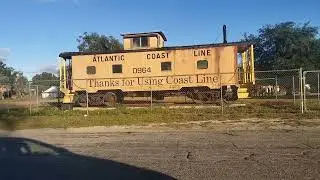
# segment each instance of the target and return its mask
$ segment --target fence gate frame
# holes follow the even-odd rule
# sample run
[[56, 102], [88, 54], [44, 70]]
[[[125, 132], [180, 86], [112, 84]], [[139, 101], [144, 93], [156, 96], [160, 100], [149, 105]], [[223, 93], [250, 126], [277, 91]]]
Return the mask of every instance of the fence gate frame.
[[318, 73], [317, 78], [317, 91], [318, 101], [320, 97], [320, 70], [311, 70], [309, 71], [304, 71], [303, 74], [303, 108], [304, 106], [303, 111], [307, 112], [308, 111], [306, 103], [307, 99], [306, 81], [306, 77], [308, 73]]

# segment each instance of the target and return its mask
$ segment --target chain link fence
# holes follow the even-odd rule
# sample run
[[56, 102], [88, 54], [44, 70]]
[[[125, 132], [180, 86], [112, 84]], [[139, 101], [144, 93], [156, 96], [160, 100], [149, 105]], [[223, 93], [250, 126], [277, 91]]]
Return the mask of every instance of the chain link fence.
[[246, 108], [239, 108], [242, 110], [238, 111], [235, 109], [233, 104], [226, 106], [226, 113], [230, 112], [235, 111], [246, 114], [251, 113], [271, 113], [276, 115], [278, 113], [301, 113], [303, 109], [302, 84], [302, 73], [300, 69], [293, 69], [291, 70], [283, 70], [261, 71], [255, 71], [255, 83], [247, 87], [249, 95], [249, 98], [240, 99], [236, 102], [241, 103], [241, 106], [246, 106]]
[[57, 80], [45, 80], [41, 81], [29, 82], [28, 91], [28, 96], [27, 100], [29, 101], [28, 103], [29, 105], [30, 113], [39, 111], [39, 107], [53, 107], [60, 108], [62, 102], [63, 94], [60, 90], [59, 81]]
[[[74, 99], [74, 109], [81, 110], [88, 115], [91, 110], [111, 109], [120, 108], [136, 109], [141, 108], [153, 110], [158, 108], [177, 109], [211, 109], [212, 113], [217, 114], [234, 114], [267, 113], [271, 114], [284, 113], [300, 113], [305, 110], [310, 111], [319, 111], [319, 71], [305, 71], [303, 75], [301, 69], [293, 69], [291, 70], [255, 71], [255, 84], [241, 85], [238, 90], [239, 99], [235, 99], [229, 86], [231, 84], [237, 84], [242, 82], [246, 74], [236, 73], [210, 74], [171, 76], [114, 78], [88, 79], [74, 79], [66, 82], [72, 91], [76, 91]], [[1, 84], [1, 100], [2, 107], [14, 107], [16, 106], [28, 108], [31, 114], [39, 111], [44, 108], [61, 108], [63, 98], [63, 94], [60, 89], [60, 83], [64, 83], [58, 80], [42, 79], [43, 80], [31, 81], [22, 85], [16, 84], [12, 86], [8, 85], [4, 88], [5, 84]], [[197, 82], [196, 88], [182, 88], [185, 84]], [[125, 91], [120, 91], [122, 86], [130, 87]], [[180, 91], [175, 91], [175, 89], [180, 89]], [[210, 88], [206, 87], [209, 83]], [[236, 78], [237, 82], [233, 82]]]

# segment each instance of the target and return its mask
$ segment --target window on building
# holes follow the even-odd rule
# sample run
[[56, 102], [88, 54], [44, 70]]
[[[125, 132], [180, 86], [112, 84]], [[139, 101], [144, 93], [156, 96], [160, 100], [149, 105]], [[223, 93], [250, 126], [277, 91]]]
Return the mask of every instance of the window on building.
[[122, 73], [122, 65], [120, 64], [115, 64], [117, 65], [112, 65], [112, 69], [113, 73]]
[[207, 69], [208, 67], [208, 61], [206, 60], [198, 60], [197, 63], [197, 69]]
[[172, 70], [171, 66], [171, 62], [161, 62], [161, 71], [171, 71]]
[[149, 41], [148, 43], [149, 39], [147, 36], [142, 36], [144, 37], [137, 37], [132, 39], [132, 42], [133, 48], [137, 48], [148, 47]]
[[91, 75], [92, 74], [96, 74], [96, 67], [94, 66], [87, 66], [87, 74]]

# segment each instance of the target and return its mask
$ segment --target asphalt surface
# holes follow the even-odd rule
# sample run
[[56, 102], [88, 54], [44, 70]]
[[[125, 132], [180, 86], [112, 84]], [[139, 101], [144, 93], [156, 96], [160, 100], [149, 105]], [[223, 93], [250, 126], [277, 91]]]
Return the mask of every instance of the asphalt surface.
[[[94, 168], [87, 166], [80, 168], [89, 170], [86, 174], [80, 177], [84, 179], [93, 179], [89, 176], [97, 178], [101, 175], [100, 179], [156, 179], [155, 177], [162, 179], [320, 179], [320, 129], [304, 129], [296, 128], [271, 130], [273, 129], [257, 130], [218, 130], [198, 129], [194, 130], [186, 129], [172, 129], [138, 128], [132, 129], [126, 128], [120, 130], [116, 129], [99, 131], [87, 129], [83, 130], [52, 130], [48, 129], [19, 131], [10, 133], [3, 133], [2, 136], [17, 136], [47, 143], [55, 147], [62, 147], [82, 157], [99, 159], [118, 164], [124, 165], [130, 169], [134, 168], [133, 172], [147, 172], [135, 176], [131, 171], [123, 170], [118, 166], [95, 163]], [[70, 176], [63, 176], [55, 174], [46, 179], [64, 179], [60, 177], [69, 177], [65, 179], [72, 179], [72, 173], [76, 174], [80, 170], [68, 171]], [[88, 161], [76, 160], [70, 160], [79, 165], [88, 163]], [[100, 169], [106, 173], [99, 174], [91, 169]], [[129, 176], [118, 176], [117, 171]], [[75, 179], [81, 179], [78, 175]]]

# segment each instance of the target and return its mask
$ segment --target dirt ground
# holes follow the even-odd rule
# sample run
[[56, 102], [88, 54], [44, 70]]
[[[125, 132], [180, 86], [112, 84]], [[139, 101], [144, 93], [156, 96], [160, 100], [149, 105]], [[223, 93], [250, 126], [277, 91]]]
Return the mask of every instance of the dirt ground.
[[289, 126], [278, 128], [236, 128], [228, 125], [217, 128], [205, 128], [198, 125], [192, 125], [192, 127], [176, 128], [157, 126], [140, 127], [136, 126], [102, 127], [63, 129], [48, 129], [26, 130], [11, 132], [1, 132], [1, 136], [10, 136], [30, 138], [54, 145], [54, 146], [63, 147], [76, 154], [109, 160], [126, 164], [134, 167], [145, 168], [167, 175], [164, 179], [172, 178], [179, 179], [319, 179], [320, 175], [320, 127], [295, 127]]

